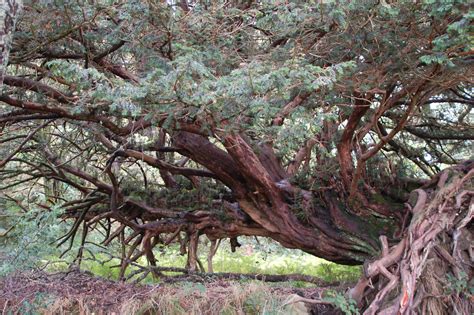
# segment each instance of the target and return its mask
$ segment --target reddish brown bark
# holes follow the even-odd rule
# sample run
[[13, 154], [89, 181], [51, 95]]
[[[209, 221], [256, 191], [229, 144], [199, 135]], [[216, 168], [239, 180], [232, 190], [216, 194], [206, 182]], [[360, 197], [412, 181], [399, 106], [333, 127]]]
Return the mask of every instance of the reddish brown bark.
[[337, 145], [341, 177], [345, 186], [349, 188], [352, 179], [353, 163], [352, 153], [353, 149], [353, 138], [356, 130], [359, 124], [361, 119], [370, 108], [370, 104], [368, 101], [364, 101], [357, 99], [354, 110], [351, 114], [348, 119], [347, 124], [343, 132], [341, 139]]

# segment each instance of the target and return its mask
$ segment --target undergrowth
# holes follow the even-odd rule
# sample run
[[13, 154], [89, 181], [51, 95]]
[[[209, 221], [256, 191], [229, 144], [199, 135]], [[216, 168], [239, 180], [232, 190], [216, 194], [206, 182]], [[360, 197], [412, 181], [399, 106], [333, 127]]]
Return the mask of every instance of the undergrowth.
[[[274, 294], [274, 289], [315, 286], [304, 282], [270, 283], [247, 280], [226, 281], [224, 286], [211, 289], [207, 284], [181, 282], [174, 285], [170, 285], [158, 295], [143, 299], [130, 299], [120, 305], [120, 314], [291, 314], [289, 310], [292, 306], [285, 305], [288, 294]], [[239, 241], [242, 245], [232, 254], [229, 242], [223, 241], [212, 261], [214, 272], [224, 272], [248, 274], [304, 274], [320, 278], [326, 281], [354, 282], [359, 278], [361, 271], [360, 267], [338, 265], [297, 250], [285, 249], [272, 240], [240, 237]], [[45, 212], [37, 211], [18, 218], [9, 224], [15, 226], [11, 233], [1, 239], [3, 257], [0, 261], [0, 276], [6, 277], [10, 273], [32, 270], [38, 267], [49, 272], [65, 271], [69, 269], [79, 248], [78, 239], [71, 244], [64, 244], [58, 248], [54, 245], [58, 235], [65, 232], [65, 227], [57, 225], [55, 212]], [[23, 314], [67, 314], [71, 313], [90, 314], [94, 313], [93, 305], [82, 297], [56, 297], [40, 293], [32, 299], [23, 301], [17, 310]], [[118, 280], [120, 260], [117, 256], [121, 249], [113, 243], [106, 249], [98, 245], [100, 239], [98, 235], [96, 241], [85, 244], [81, 269], [107, 279]], [[159, 267], [184, 267], [186, 263], [186, 256], [180, 255], [178, 243], [164, 248], [156, 247], [154, 251]], [[331, 301], [342, 310], [351, 313], [353, 305], [342, 300], [336, 293]], [[207, 267], [208, 243], [203, 239], [199, 246], [199, 259]], [[157, 284], [160, 280], [149, 275], [142, 281], [146, 284]], [[125, 275], [129, 275], [136, 270], [131, 266]], [[59, 255], [70, 246], [71, 250], [64, 255]], [[145, 265], [145, 260], [139, 260], [138, 263]]]
[[[266, 246], [256, 243], [250, 238], [241, 238], [242, 246], [232, 253], [228, 244], [222, 244], [213, 259], [213, 268], [215, 273], [224, 272], [250, 274], [274, 274], [278, 275], [293, 274], [303, 274], [317, 277], [329, 282], [337, 281], [346, 282], [355, 282], [361, 275], [361, 266], [348, 266], [335, 264], [297, 250], [285, 249], [274, 242], [265, 240]], [[115, 258], [108, 262], [105, 255], [99, 254], [93, 260], [86, 256], [82, 268], [100, 276], [111, 279], [118, 280], [119, 268], [110, 268], [119, 264], [119, 260]], [[186, 256], [180, 255], [178, 246], [169, 246], [166, 250], [162, 249], [155, 250], [155, 254], [158, 261], [158, 265], [162, 267], [184, 267], [186, 263]], [[206, 268], [207, 250], [202, 246], [199, 258]], [[158, 282], [151, 276], [147, 276], [143, 282], [150, 284]], [[292, 286], [304, 286], [307, 284], [300, 282], [291, 282]], [[127, 274], [135, 271], [131, 267]], [[140, 263], [145, 264], [144, 260]]]

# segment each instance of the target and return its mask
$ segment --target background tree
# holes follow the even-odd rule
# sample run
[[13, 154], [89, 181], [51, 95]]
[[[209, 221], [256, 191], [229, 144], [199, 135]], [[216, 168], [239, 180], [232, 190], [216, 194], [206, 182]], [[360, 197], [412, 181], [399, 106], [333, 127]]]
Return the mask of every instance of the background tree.
[[[363, 1], [348, 2], [276, 1], [151, 1], [27, 2], [18, 22], [0, 99], [2, 197], [24, 207], [63, 208], [63, 217], [75, 220], [72, 229], [60, 242], [72, 241], [81, 230], [83, 243], [92, 229], [104, 230], [106, 245], [115, 239], [123, 243], [122, 272], [142, 255], [156, 268], [153, 247], [180, 239], [188, 253], [188, 269], [197, 270], [198, 236], [206, 234], [214, 244], [217, 239], [230, 238], [234, 247], [240, 235], [267, 236], [290, 248], [297, 248], [332, 261], [347, 264], [366, 264], [365, 276], [350, 293], [369, 313], [409, 313], [421, 308], [469, 310], [469, 299], [464, 291], [446, 295], [446, 302], [432, 297], [440, 295], [450, 271], [457, 279], [472, 278], [472, 231], [472, 162], [460, 163], [472, 154], [473, 127], [472, 122], [472, 13], [466, 1], [421, 2], [405, 1], [398, 3]], [[423, 276], [434, 261], [444, 266], [439, 278]], [[427, 278], [433, 283], [420, 290]], [[380, 285], [368, 287], [370, 281]]]

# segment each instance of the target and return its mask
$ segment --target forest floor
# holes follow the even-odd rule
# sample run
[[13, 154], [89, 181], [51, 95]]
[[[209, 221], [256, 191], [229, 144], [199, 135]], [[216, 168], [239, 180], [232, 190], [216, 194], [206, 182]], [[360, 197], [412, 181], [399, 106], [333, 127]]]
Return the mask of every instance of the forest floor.
[[183, 282], [167, 284], [143, 285], [114, 281], [95, 276], [90, 273], [76, 270], [69, 272], [50, 273], [42, 272], [18, 273], [0, 279], [0, 314], [149, 314], [336, 314], [340, 314], [329, 305], [323, 304], [305, 304], [301, 302], [291, 303], [300, 296], [307, 298], [320, 298], [323, 291], [330, 289], [338, 290], [345, 289], [340, 286], [336, 287], [312, 287], [296, 288], [289, 283], [269, 284], [258, 281], [240, 281], [218, 280], [197, 283]]

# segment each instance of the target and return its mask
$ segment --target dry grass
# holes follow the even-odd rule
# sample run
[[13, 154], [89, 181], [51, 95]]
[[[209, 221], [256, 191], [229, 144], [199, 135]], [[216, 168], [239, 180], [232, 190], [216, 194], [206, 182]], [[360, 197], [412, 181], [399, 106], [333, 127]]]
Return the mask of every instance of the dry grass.
[[[248, 282], [222, 281], [216, 281], [203, 284], [186, 282], [169, 285], [135, 285], [110, 281], [80, 272], [74, 272], [67, 274], [50, 274], [42, 273], [14, 275], [4, 279], [0, 279], [0, 308], [3, 314], [23, 314], [27, 313], [54, 314], [159, 314], [167, 315], [182, 314], [210, 315], [219, 314], [231, 315], [252, 314], [302, 314], [301, 309], [305, 309], [304, 305], [285, 305], [289, 298], [296, 293], [309, 298], [318, 296], [323, 289], [315, 288], [296, 289], [282, 286], [278, 287], [269, 286], [264, 283], [255, 281]], [[330, 307], [323, 305], [317, 307], [317, 314], [334, 314]]]

